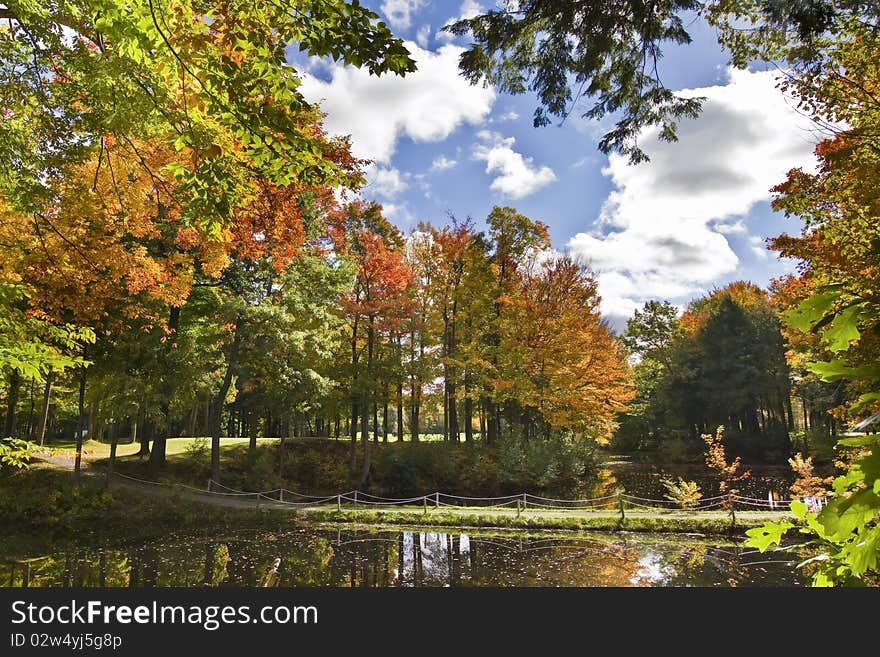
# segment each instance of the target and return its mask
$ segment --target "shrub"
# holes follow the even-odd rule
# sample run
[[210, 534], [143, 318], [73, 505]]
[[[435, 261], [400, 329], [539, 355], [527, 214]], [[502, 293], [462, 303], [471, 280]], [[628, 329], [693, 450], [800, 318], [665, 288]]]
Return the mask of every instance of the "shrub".
[[665, 496], [668, 500], [678, 503], [682, 508], [692, 508], [696, 507], [703, 496], [698, 483], [694, 481], [686, 481], [682, 477], [678, 477], [676, 481], [670, 478], [664, 478], [660, 480], [667, 492]]

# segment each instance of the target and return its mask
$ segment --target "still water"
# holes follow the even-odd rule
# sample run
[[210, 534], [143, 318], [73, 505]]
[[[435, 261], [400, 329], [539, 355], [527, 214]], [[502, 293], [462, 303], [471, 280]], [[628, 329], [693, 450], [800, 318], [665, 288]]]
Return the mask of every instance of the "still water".
[[[170, 535], [130, 544], [104, 544], [98, 539], [32, 537], [23, 541], [0, 540], [0, 584], [4, 586], [58, 587], [77, 586], [147, 587], [184, 586], [264, 586], [268, 581], [281, 586], [384, 587], [510, 586], [800, 586], [806, 580], [784, 556], [759, 553], [723, 539], [698, 539], [679, 535], [591, 534], [556, 535], [519, 533], [494, 534], [488, 533], [298, 529], [284, 532], [248, 531]], [[269, 571], [278, 562], [277, 576]]]

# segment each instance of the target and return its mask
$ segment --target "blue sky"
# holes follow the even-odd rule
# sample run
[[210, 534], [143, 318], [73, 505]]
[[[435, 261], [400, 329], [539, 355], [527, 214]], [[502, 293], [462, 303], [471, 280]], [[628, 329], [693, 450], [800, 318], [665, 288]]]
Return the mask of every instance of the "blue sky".
[[534, 129], [531, 118], [537, 102], [530, 94], [514, 97], [469, 84], [457, 75], [457, 57], [468, 41], [438, 32], [447, 21], [489, 8], [489, 1], [431, 2], [424, 0], [369, 0], [363, 3], [375, 10], [408, 45], [420, 70], [403, 78], [371, 78], [367, 73], [328, 62], [291, 57], [303, 74], [303, 92], [323, 107], [330, 132], [352, 135], [354, 154], [373, 160], [362, 197], [383, 203], [388, 217], [407, 233], [421, 221], [444, 224], [450, 215], [472, 217], [480, 228], [493, 205], [508, 205], [549, 225], [554, 248], [588, 261], [598, 274], [603, 313], [617, 329], [649, 298], [667, 299], [679, 305], [716, 287], [741, 278], [765, 285], [771, 278], [793, 270], [793, 265], [766, 251], [763, 240], [784, 231], [796, 234], [800, 225], [769, 210], [769, 190], [793, 167], [813, 168], [816, 134], [775, 86], [775, 71], [760, 65], [748, 71], [731, 71], [712, 31], [697, 19], [690, 28], [695, 42], [686, 47], [667, 48], [660, 72], [666, 85], [683, 93], [708, 97], [701, 119], [681, 123], [679, 143], [661, 145], [648, 130], [641, 141], [653, 161], [633, 167], [618, 155], [604, 156], [595, 146], [610, 122], [585, 121], [575, 112], [563, 124]]

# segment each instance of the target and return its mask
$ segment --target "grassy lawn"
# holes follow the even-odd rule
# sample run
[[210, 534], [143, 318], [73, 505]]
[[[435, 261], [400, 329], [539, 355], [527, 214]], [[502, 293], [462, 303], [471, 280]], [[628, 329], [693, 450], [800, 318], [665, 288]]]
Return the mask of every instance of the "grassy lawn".
[[[110, 444], [88, 439], [83, 445], [83, 458], [87, 460], [96, 460], [109, 458]], [[167, 439], [166, 454], [170, 456], [185, 453], [190, 445], [199, 440], [211, 440], [206, 438], [188, 437]], [[47, 446], [55, 456], [75, 457], [75, 441], [52, 443]], [[137, 442], [117, 445], [117, 457], [136, 455], [140, 447]], [[227, 447], [240, 444], [248, 444], [249, 438], [221, 438], [221, 447]], [[276, 440], [278, 439], [258, 439], [259, 442]]]
[[[89, 460], [105, 459], [109, 457], [110, 449], [110, 444], [94, 440], [86, 440], [83, 445], [83, 458]], [[183, 437], [167, 439], [166, 454], [170, 456], [186, 453], [187, 449], [197, 440], [210, 440], [209, 438], [191, 437]], [[46, 446], [57, 456], [66, 456], [71, 458], [75, 456], [75, 441], [52, 442]], [[117, 447], [117, 457], [134, 456], [139, 450], [139, 443], [120, 443]], [[221, 442], [221, 448], [249, 443], [249, 438], [232, 438], [222, 437]], [[439, 442], [443, 440], [442, 434], [422, 434], [419, 439], [423, 442]], [[278, 438], [258, 438], [258, 443], [278, 441]], [[388, 443], [397, 443], [396, 437], [389, 434]], [[349, 440], [348, 436], [340, 437], [340, 442]], [[409, 442], [409, 434], [406, 434], [405, 442]], [[288, 439], [295, 442], [298, 438]], [[465, 439], [462, 433], [461, 440]]]

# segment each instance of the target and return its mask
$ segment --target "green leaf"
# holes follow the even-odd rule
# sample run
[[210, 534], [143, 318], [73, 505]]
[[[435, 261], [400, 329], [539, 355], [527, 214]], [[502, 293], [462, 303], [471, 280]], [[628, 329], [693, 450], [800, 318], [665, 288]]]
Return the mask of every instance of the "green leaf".
[[868, 523], [875, 517], [880, 506], [880, 499], [872, 490], [863, 489], [854, 493], [848, 498], [838, 498], [831, 501], [822, 511], [817, 518], [818, 523], [823, 526], [829, 538], [833, 540], [847, 540], [852, 538], [853, 532]]
[[880, 367], [870, 366], [850, 367], [843, 360], [837, 359], [830, 361], [823, 361], [811, 362], [806, 364], [807, 369], [821, 378], [825, 381], [831, 382], [843, 379], [851, 379], [874, 378], [880, 377]]
[[791, 327], [804, 332], [808, 331], [811, 325], [821, 320], [831, 309], [835, 301], [839, 298], [839, 294], [832, 292], [815, 294], [802, 301], [796, 308], [782, 314], [786, 323]]
[[852, 413], [856, 413], [871, 405], [873, 402], [880, 401], [880, 392], [869, 392], [861, 395], [855, 403], [850, 407], [849, 412]]
[[849, 550], [848, 561], [854, 576], [859, 576], [870, 570], [876, 568], [878, 561], [878, 553], [880, 553], [880, 527], [874, 527], [863, 540], [853, 543]]
[[782, 536], [795, 526], [789, 522], [781, 522], [779, 523], [769, 523], [759, 527], [747, 530], [746, 533], [749, 539], [746, 543], [749, 547], [754, 547], [763, 552], [773, 545], [777, 545], [781, 542]]
[[823, 335], [823, 341], [827, 343], [829, 349], [833, 352], [843, 351], [849, 348], [851, 343], [859, 340], [860, 334], [858, 327], [858, 321], [860, 314], [860, 309], [856, 306], [852, 306], [847, 308], [837, 315], [830, 327]]
[[806, 516], [807, 510], [805, 503], [796, 500], [791, 502], [790, 508], [792, 515], [799, 520], [804, 520]]
[[876, 445], [880, 444], [880, 434], [869, 434], [869, 435], [849, 437], [840, 439], [837, 444], [852, 447], [860, 447]]
[[834, 582], [828, 578], [824, 571], [818, 571], [814, 577], [812, 584], [815, 587], [834, 587]]

